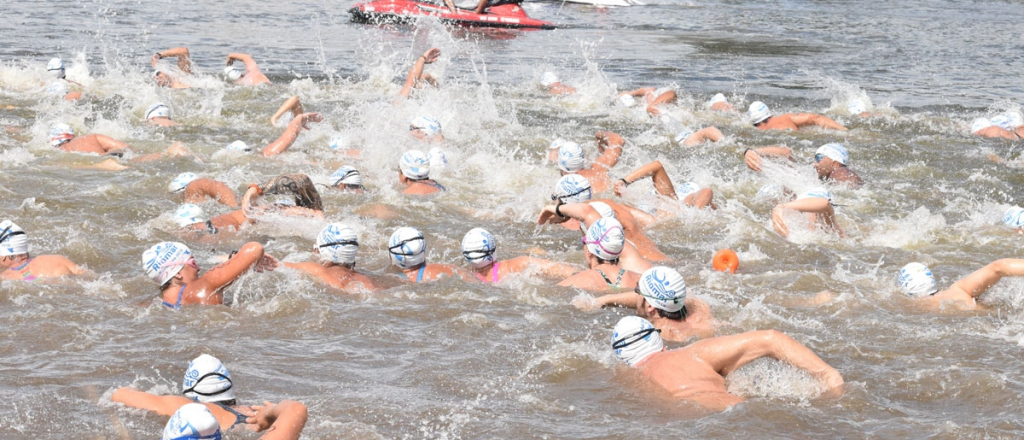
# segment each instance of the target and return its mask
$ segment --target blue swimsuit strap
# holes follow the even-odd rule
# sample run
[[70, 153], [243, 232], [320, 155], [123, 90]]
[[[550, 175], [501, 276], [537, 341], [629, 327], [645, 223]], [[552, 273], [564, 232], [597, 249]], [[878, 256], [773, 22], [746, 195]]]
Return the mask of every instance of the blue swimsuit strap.
[[236, 419], [232, 426], [233, 427], [240, 424], [246, 424], [248, 416], [239, 412], [235, 410], [229, 406], [221, 404], [217, 402], [211, 402], [236, 416]]
[[426, 265], [424, 264], [418, 271], [416, 281], [418, 284], [422, 280]]
[[181, 301], [186, 285], [182, 285], [181, 290], [180, 288], [176, 304], [171, 304], [163, 300], [163, 304], [173, 309], [180, 309], [181, 307]]

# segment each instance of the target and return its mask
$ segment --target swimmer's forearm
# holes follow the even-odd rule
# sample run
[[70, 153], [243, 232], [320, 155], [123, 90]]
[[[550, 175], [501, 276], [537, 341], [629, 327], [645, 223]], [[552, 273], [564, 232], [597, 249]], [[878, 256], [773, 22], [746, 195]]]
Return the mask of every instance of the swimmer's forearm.
[[664, 172], [664, 168], [660, 161], [654, 161], [644, 165], [630, 173], [621, 179], [626, 185], [630, 185], [644, 178], [652, 176], [659, 172], [659, 171]]
[[298, 402], [289, 400], [285, 400], [275, 405], [271, 405], [258, 415], [263, 419], [260, 424], [261, 428], [266, 422], [270, 425], [265, 435], [261, 437], [261, 440], [297, 440], [300, 436], [302, 430], [308, 418], [308, 414], [306, 406]]
[[270, 144], [262, 150], [261, 154], [266, 157], [271, 157], [280, 154], [289, 148], [295, 141], [302, 127], [303, 122], [302, 118], [295, 118], [290, 122], [288, 126], [279, 138]]
[[633, 292], [621, 292], [623, 293], [609, 294], [595, 298], [595, 302], [602, 307], [614, 306], [631, 308], [636, 307], [637, 301], [637, 295]]
[[763, 157], [783, 157], [792, 159], [792, 150], [787, 147], [770, 146], [768, 147], [764, 147], [749, 149], [752, 151]]

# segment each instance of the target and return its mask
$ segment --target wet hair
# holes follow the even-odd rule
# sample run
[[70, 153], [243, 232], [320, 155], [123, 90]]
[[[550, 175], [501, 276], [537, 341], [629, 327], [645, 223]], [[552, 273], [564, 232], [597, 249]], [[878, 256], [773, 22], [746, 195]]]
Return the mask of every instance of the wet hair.
[[593, 256], [596, 258], [599, 264], [610, 264], [617, 265], [619, 262], [619, 258], [618, 258], [611, 260], [606, 260], [596, 256]]
[[674, 312], [670, 312], [666, 311], [656, 308], [655, 309], [660, 317], [669, 319], [674, 320], [678, 320], [685, 321], [688, 314], [685, 304], [679, 311]]

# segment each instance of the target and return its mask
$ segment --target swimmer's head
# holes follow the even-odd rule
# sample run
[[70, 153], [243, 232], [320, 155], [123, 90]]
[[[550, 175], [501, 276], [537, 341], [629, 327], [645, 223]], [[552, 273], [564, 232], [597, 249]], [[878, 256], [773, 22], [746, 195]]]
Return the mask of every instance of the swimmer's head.
[[171, 111], [168, 106], [161, 102], [158, 102], [153, 104], [148, 107], [145, 113], [145, 119], [148, 120], [159, 117], [165, 117], [169, 119], [171, 118]]
[[632, 107], [636, 104], [636, 99], [632, 95], [624, 94], [618, 97], [617, 102], [627, 108]]
[[992, 122], [987, 118], [978, 118], [973, 121], [971, 129], [971, 133], [974, 134], [980, 131], [989, 127], [993, 126]]
[[612, 338], [612, 347], [617, 358], [631, 366], [634, 366], [648, 357], [663, 350], [664, 344], [660, 336], [660, 330], [654, 328], [650, 322], [643, 318], [636, 316], [625, 316], [614, 327]]
[[823, 198], [828, 199], [831, 203], [831, 195], [829, 191], [822, 187], [817, 187], [800, 193], [795, 199], [798, 200], [809, 198]]
[[694, 132], [693, 130], [687, 127], [683, 127], [683, 129], [673, 135], [673, 140], [678, 144], [682, 145]]
[[73, 129], [69, 125], [62, 123], [58, 123], [51, 128], [49, 135], [51, 146], [55, 147], [59, 147], [63, 144], [70, 141], [75, 138]]
[[717, 103], [722, 102], [727, 102], [727, 100], [723, 93], [716, 93], [710, 100], [707, 104], [708, 106], [709, 107]]
[[192, 257], [191, 251], [186, 245], [176, 242], [161, 242], [151, 247], [144, 252], [142, 258], [143, 269], [148, 277], [159, 285], [164, 285], [182, 270]]
[[429, 150], [428, 154], [429, 164], [430, 168], [435, 169], [443, 169], [447, 167], [448, 163], [448, 159], [443, 149], [439, 147], [434, 147]]
[[170, 76], [165, 73], [158, 70], [154, 72], [153, 77], [158, 86], [164, 87], [168, 87], [172, 84], [172, 80]]
[[562, 177], [556, 184], [552, 196], [552, 200], [559, 200], [563, 203], [576, 203], [588, 201], [592, 198], [592, 192], [590, 182], [583, 176], [576, 174], [569, 174]]
[[429, 159], [426, 154], [419, 150], [409, 150], [402, 155], [399, 165], [401, 173], [407, 178], [413, 180], [423, 180], [429, 178], [430, 168], [430, 164]]
[[1003, 114], [992, 117], [990, 121], [992, 125], [997, 126], [1006, 130], [1011, 131], [1015, 128], [1011, 126], [1009, 119], [1006, 114]]
[[328, 142], [328, 147], [332, 150], [346, 149], [348, 146], [348, 141], [346, 137], [341, 135], [338, 135], [331, 138]]
[[901, 291], [913, 297], [919, 297], [928, 296], [934, 294], [938, 291], [934, 277], [930, 269], [922, 263], [914, 262], [906, 265], [900, 270], [897, 280]]
[[624, 231], [620, 222], [614, 218], [603, 218], [591, 224], [582, 240], [588, 251], [599, 259], [607, 261], [614, 261], [618, 259], [624, 247], [625, 241]]
[[425, 136], [434, 136], [442, 133], [442, 128], [440, 122], [432, 117], [424, 116], [420, 116], [411, 120], [409, 127], [410, 131], [417, 132]]
[[221, 440], [222, 436], [219, 422], [205, 405], [197, 403], [189, 403], [178, 408], [169, 420], [163, 431], [162, 440]]
[[65, 78], [65, 66], [63, 62], [60, 58], [53, 58], [48, 61], [47, 67], [47, 72], [59, 79]]
[[66, 95], [69, 91], [67, 85], [62, 82], [57, 81], [50, 84], [46, 87], [44, 91], [49, 95], [58, 96], [62, 96]]
[[1008, 226], [1014, 228], [1020, 228], [1024, 227], [1024, 208], [1013, 206], [1006, 211], [1003, 217], [1003, 223]]
[[179, 226], [184, 227], [197, 223], [203, 223], [209, 220], [209, 218], [203, 210], [202, 208], [194, 204], [182, 204], [176, 211], [174, 215], [174, 220]]
[[168, 187], [168, 191], [172, 193], [178, 193], [184, 191], [185, 189], [190, 183], [198, 178], [196, 174], [189, 172], [185, 172], [187, 173], [182, 173], [177, 176], [169, 183]]
[[667, 267], [660, 266], [649, 269], [642, 274], [635, 291], [656, 309], [671, 313], [678, 312], [683, 309], [687, 293], [687, 289], [684, 279], [676, 270]]
[[1024, 116], [1018, 111], [1014, 110], [1012, 111], [1008, 111], [1004, 116], [1010, 128], [1006, 129], [1012, 131], [1019, 127], [1024, 125]]
[[677, 187], [676, 192], [677, 198], [681, 200], [682, 199], [700, 190], [701, 186], [694, 182], [686, 182]]
[[859, 115], [867, 111], [867, 107], [863, 101], [859, 99], [853, 99], [847, 104], [847, 109], [850, 115]]
[[786, 196], [787, 189], [781, 185], [771, 184], [766, 184], [760, 188], [755, 197], [756, 200], [762, 200], [774, 203]]
[[238, 80], [242, 78], [245, 74], [244, 68], [236, 67], [232, 65], [224, 68], [224, 74], [229, 80], [233, 82]]
[[560, 81], [558, 77], [554, 72], [547, 71], [542, 74], [540, 80], [540, 84], [544, 87], [549, 87]]
[[473, 267], [479, 269], [494, 263], [495, 259], [494, 255], [496, 248], [496, 242], [491, 233], [482, 228], [475, 228], [466, 233], [461, 243], [461, 247], [462, 253], [467, 262]]
[[28, 239], [26, 234], [23, 229], [9, 220], [0, 221], [0, 257], [5, 257], [28, 254]]
[[849, 165], [849, 155], [847, 149], [842, 144], [836, 143], [828, 143], [818, 148], [815, 155], [815, 163], [819, 162], [826, 157], [843, 165]]
[[756, 126], [757, 125], [771, 117], [771, 112], [767, 105], [760, 101], [756, 101], [751, 103], [748, 109], [747, 114], [750, 123]]
[[244, 142], [240, 140], [236, 140], [224, 148], [228, 151], [237, 152], [242, 152], [247, 153], [253, 151], [253, 148]]
[[565, 141], [561, 141], [558, 151], [558, 166], [561, 171], [568, 173], [574, 173], [584, 169], [584, 153], [582, 147], [575, 142]]
[[402, 227], [397, 230], [391, 235], [388, 245], [388, 250], [392, 263], [396, 266], [402, 269], [408, 269], [416, 267], [425, 262], [425, 240], [423, 236], [417, 229], [410, 227]]
[[182, 388], [182, 394], [189, 398], [202, 403], [232, 401], [236, 399], [232, 389], [233, 384], [228, 370], [218, 358], [207, 354], [202, 354], [190, 362], [183, 379]]
[[361, 175], [359, 171], [353, 167], [349, 166], [341, 166], [330, 176], [331, 186], [341, 189], [363, 189], [363, 185]]
[[320, 255], [321, 261], [344, 265], [355, 265], [359, 244], [356, 232], [349, 226], [343, 223], [333, 223], [326, 226], [317, 236], [315, 245]]

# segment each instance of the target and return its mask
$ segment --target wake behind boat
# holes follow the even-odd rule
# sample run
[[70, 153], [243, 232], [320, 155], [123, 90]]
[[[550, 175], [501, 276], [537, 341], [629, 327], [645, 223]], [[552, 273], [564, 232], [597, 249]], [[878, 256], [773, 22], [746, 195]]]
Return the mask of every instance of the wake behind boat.
[[375, 24], [405, 24], [414, 21], [417, 17], [424, 16], [436, 17], [443, 22], [464, 26], [477, 27], [520, 28], [531, 29], [555, 29], [555, 24], [529, 17], [519, 4], [504, 4], [490, 7], [486, 14], [478, 14], [470, 10], [457, 9], [454, 13], [443, 5], [409, 0], [377, 0], [370, 2], [357, 4], [349, 10], [353, 21], [357, 22]]

